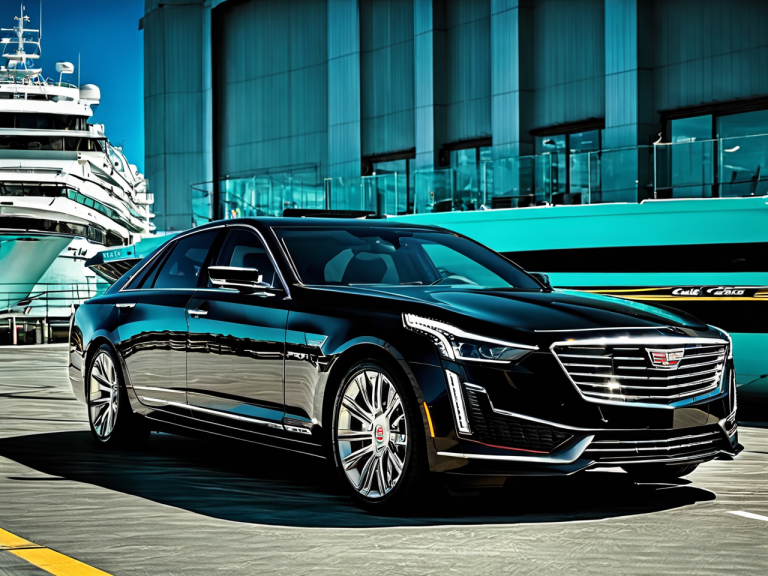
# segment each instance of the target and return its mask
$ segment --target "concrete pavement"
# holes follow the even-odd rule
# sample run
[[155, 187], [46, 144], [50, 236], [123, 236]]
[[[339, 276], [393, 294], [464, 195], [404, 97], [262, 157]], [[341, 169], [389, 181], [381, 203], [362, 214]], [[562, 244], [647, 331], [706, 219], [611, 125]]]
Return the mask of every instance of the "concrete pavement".
[[[762, 573], [768, 566], [768, 429], [742, 426], [739, 437], [746, 450], [733, 462], [709, 462], [677, 485], [634, 485], [622, 472], [592, 472], [569, 478], [515, 482], [515, 487], [474, 497], [440, 499], [404, 518], [380, 517], [358, 510], [340, 490], [325, 464], [313, 459], [237, 444], [225, 445], [155, 433], [141, 451], [108, 452], [92, 443], [84, 406], [74, 400], [68, 386], [64, 345], [46, 347], [0, 348], [0, 528], [112, 574], [415, 574], [473, 574], [573, 572], [659, 574]], [[0, 548], [0, 575], [45, 573]]]

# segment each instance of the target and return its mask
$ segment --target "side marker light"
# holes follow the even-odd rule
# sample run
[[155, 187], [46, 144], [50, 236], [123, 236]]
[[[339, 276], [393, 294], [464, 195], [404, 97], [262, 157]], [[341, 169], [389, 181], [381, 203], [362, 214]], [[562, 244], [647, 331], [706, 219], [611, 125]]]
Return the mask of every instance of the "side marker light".
[[423, 402], [424, 408], [426, 414], [430, 432], [431, 437], [434, 438], [435, 434], [431, 417], [428, 407], [426, 402]]

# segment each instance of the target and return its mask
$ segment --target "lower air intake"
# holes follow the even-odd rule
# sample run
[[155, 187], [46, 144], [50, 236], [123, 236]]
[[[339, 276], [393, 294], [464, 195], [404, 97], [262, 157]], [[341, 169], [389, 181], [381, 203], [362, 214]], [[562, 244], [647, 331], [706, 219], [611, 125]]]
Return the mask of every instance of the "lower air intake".
[[551, 452], [572, 437], [570, 434], [548, 426], [525, 420], [499, 414], [494, 411], [487, 394], [481, 391], [465, 387], [468, 399], [468, 413], [473, 439], [488, 445], [547, 453]]

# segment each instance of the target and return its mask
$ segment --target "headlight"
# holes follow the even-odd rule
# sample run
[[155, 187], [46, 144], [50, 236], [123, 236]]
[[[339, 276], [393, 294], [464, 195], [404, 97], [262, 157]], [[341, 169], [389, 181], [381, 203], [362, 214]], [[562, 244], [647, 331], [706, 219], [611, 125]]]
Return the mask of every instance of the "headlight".
[[448, 324], [410, 314], [403, 314], [404, 325], [407, 329], [424, 334], [430, 337], [438, 348], [442, 356], [451, 360], [461, 360], [494, 363], [507, 363], [520, 360], [539, 347], [507, 342], [469, 333]]
[[712, 328], [720, 332], [723, 337], [728, 340], [729, 346], [728, 359], [733, 359], [733, 342], [732, 338], [729, 333], [715, 326], [709, 325], [711, 329]]

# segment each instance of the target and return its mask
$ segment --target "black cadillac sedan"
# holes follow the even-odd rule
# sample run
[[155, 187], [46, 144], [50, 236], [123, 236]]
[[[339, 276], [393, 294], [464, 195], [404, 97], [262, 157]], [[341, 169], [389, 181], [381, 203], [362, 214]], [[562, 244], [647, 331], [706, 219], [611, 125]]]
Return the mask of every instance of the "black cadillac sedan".
[[168, 429], [250, 441], [333, 460], [343, 483], [357, 502], [374, 510], [398, 506], [417, 495], [430, 474], [482, 484], [499, 484], [516, 475], [570, 474], [597, 467], [619, 467], [639, 479], [663, 481], [689, 474], [700, 463], [738, 454], [734, 373], [729, 334], [682, 313], [605, 297], [552, 289], [545, 275], [527, 273], [497, 253], [465, 237], [438, 228], [372, 220], [304, 218], [264, 218], [216, 222], [181, 234], [140, 262], [105, 293], [77, 308], [71, 326], [69, 376], [76, 397], [87, 405], [93, 436], [104, 446], [136, 444], [146, 439], [150, 430]]

